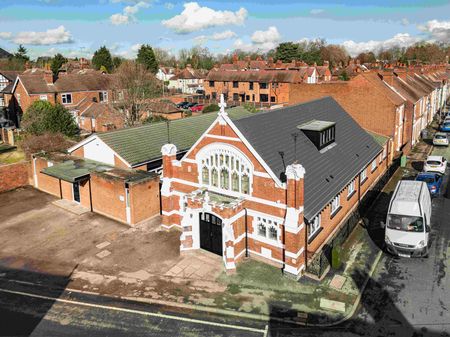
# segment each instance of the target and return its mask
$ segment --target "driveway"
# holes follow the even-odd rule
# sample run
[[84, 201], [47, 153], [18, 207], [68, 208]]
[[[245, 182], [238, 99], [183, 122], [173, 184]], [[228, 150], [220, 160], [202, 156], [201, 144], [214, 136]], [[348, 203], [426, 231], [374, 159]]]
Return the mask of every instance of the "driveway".
[[[81, 215], [73, 214], [52, 204], [57, 198], [29, 187], [0, 194], [0, 212], [1, 216], [0, 227], [1, 236], [0, 255], [0, 268], [15, 270], [25, 270], [42, 273], [67, 276], [71, 274], [75, 267], [94, 268], [109, 274], [120, 271], [133, 272], [147, 267], [151, 270], [157, 270], [168, 261], [175, 263], [179, 260], [179, 231], [168, 232], [159, 230], [159, 216], [154, 219], [135, 228], [131, 228], [125, 225], [97, 214], [89, 212]], [[96, 255], [105, 251], [104, 255]]]

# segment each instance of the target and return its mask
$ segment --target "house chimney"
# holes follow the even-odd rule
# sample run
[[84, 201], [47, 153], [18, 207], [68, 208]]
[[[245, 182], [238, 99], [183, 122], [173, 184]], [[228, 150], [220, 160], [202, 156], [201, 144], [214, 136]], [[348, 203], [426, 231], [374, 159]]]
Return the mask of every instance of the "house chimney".
[[232, 58], [233, 64], [237, 64], [238, 60], [238, 55], [235, 53]]
[[44, 75], [44, 79], [47, 85], [55, 84], [54, 83], [54, 77], [52, 71], [50, 69], [50, 65], [47, 63], [45, 66]]

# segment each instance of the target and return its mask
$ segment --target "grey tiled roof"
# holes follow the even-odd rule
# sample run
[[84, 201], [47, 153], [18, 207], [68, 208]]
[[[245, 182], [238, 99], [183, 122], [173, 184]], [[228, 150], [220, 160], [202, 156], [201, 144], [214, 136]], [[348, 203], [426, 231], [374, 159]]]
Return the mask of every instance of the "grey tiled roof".
[[[292, 164], [296, 159], [305, 169], [305, 195], [304, 214], [307, 219], [311, 219], [320, 211], [363, 169], [383, 150], [373, 138], [356, 123], [336, 101], [329, 96], [321, 99], [259, 114], [234, 121], [234, 123], [278, 178], [285, 170], [279, 151], [283, 151], [286, 165]], [[303, 132], [297, 129], [297, 126], [312, 120], [322, 120], [336, 123], [336, 145], [321, 153]], [[297, 156], [294, 155], [294, 146], [293, 133], [299, 134], [296, 142]]]

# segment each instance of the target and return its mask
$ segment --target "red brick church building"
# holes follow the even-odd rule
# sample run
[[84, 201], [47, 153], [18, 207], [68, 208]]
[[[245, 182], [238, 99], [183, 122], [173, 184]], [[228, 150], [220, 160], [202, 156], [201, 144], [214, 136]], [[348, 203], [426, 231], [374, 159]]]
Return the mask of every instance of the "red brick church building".
[[217, 118], [184, 156], [180, 160], [176, 159], [177, 148], [173, 143], [162, 146], [163, 168], [163, 181], [161, 190], [163, 226], [170, 227], [175, 226], [181, 229], [180, 250], [205, 249], [222, 256], [226, 270], [234, 270], [239, 260], [248, 255], [280, 267], [284, 271], [299, 278], [305, 270], [307, 261], [311, 261], [334, 236], [365, 195], [387, 169], [388, 144], [381, 143], [365, 131], [330, 97], [307, 103], [256, 114], [234, 121], [228, 117], [223, 100]]

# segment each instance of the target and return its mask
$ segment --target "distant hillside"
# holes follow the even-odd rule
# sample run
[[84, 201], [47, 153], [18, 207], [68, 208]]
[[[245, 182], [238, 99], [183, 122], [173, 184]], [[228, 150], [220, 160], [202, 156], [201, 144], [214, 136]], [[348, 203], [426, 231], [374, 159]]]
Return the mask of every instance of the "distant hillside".
[[3, 49], [1, 47], [0, 49], [0, 59], [8, 58], [12, 56], [13, 55]]

